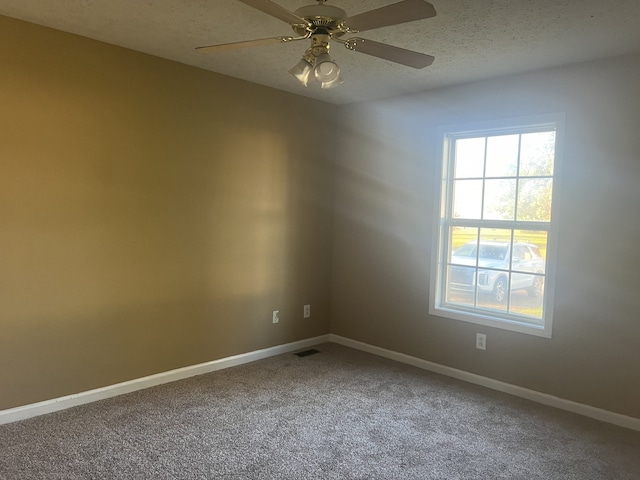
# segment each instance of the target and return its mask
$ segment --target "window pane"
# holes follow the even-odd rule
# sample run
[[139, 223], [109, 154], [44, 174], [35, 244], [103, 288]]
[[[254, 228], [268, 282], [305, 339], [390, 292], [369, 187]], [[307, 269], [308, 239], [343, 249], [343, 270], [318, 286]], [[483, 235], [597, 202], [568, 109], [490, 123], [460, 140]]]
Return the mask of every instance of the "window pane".
[[526, 134], [522, 135], [521, 143], [520, 166], [520, 176], [551, 176], [553, 173], [553, 169], [555, 153], [555, 131], [549, 132], [541, 132]]
[[[482, 228], [480, 234], [481, 245], [498, 245], [503, 246], [507, 249], [506, 252], [507, 256], [502, 258], [509, 261], [510, 254], [511, 234], [512, 230], [506, 229]], [[508, 270], [508, 265], [503, 268]]]
[[512, 284], [510, 300], [510, 312], [530, 317], [541, 320], [543, 316], [544, 284], [544, 276], [540, 275], [527, 275], [514, 273], [512, 276]]
[[476, 269], [473, 267], [467, 267], [454, 265], [448, 267], [447, 285], [446, 294], [446, 302], [461, 305], [474, 306], [475, 288], [475, 275]]
[[481, 212], [482, 188], [483, 180], [456, 180], [454, 183], [453, 218], [476, 219], [480, 219]]
[[494, 220], [513, 220], [515, 212], [516, 179], [511, 180], [486, 180], [485, 185], [483, 218]]
[[533, 179], [519, 179], [519, 185], [517, 207], [517, 220], [522, 221], [544, 221], [549, 222], [551, 217], [552, 185], [552, 178], [547, 178], [541, 179], [535, 178]]
[[503, 271], [483, 270], [479, 268], [478, 275], [478, 299], [477, 306], [492, 310], [507, 311], [507, 303], [509, 279], [509, 273]]
[[460, 139], [455, 142], [455, 178], [479, 178], [483, 176], [484, 168], [485, 137], [480, 138]]
[[[513, 256], [511, 260], [511, 269], [515, 272], [527, 272], [516, 277], [526, 283], [527, 287], [531, 285], [532, 279], [530, 274], [539, 273], [544, 275], [544, 260], [540, 255], [539, 249], [535, 249], [527, 243], [515, 243], [513, 246]], [[515, 275], [512, 288], [516, 287]], [[527, 277], [521, 279], [520, 277]]]
[[487, 152], [486, 171], [485, 175], [488, 177], [496, 177], [515, 176], [517, 171], [517, 166], [519, 142], [519, 135], [507, 135], [505, 136], [496, 136], [487, 138]]
[[478, 228], [460, 227], [451, 227], [450, 232], [450, 253], [448, 257], [450, 262], [453, 263], [465, 265], [475, 265], [476, 253], [476, 245], [478, 232]]
[[548, 232], [544, 231], [526, 230], [514, 230], [514, 241], [522, 243], [529, 244], [534, 254], [546, 261], [547, 242]]

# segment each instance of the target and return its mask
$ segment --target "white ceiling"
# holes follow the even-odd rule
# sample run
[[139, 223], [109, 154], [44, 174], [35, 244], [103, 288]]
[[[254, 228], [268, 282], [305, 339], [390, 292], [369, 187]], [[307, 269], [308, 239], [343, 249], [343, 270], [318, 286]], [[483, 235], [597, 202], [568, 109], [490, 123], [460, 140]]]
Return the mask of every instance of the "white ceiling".
[[[206, 55], [193, 51], [198, 46], [293, 34], [289, 25], [235, 0], [0, 0], [0, 14], [28, 21], [298, 94], [337, 104], [374, 99], [521, 72], [640, 51], [640, 0], [431, 0], [438, 14], [435, 18], [364, 32], [360, 36], [436, 56], [433, 66], [417, 70], [347, 50], [338, 43], [333, 46], [332, 55], [342, 68], [345, 83], [334, 89], [304, 88], [286, 72], [301, 56], [308, 46], [306, 41], [251, 48]], [[329, 3], [345, 10], [351, 15], [389, 4], [395, 0], [330, 0]], [[316, 3], [312, 0], [274, 0], [280, 5], [292, 11], [304, 5]]]

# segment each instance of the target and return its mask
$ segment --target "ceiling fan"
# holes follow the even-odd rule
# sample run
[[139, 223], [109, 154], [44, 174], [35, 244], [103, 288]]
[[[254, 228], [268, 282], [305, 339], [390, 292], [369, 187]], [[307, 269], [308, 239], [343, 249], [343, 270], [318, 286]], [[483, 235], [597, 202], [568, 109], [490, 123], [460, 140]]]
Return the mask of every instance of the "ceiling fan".
[[435, 7], [424, 0], [405, 0], [349, 17], [345, 11], [337, 7], [326, 4], [326, 0], [317, 0], [317, 4], [304, 6], [292, 12], [269, 0], [238, 0], [243, 3], [285, 22], [289, 23], [297, 36], [282, 36], [224, 44], [198, 47], [197, 51], [203, 53], [215, 53], [240, 48], [269, 45], [311, 39], [311, 45], [298, 63], [288, 71], [305, 86], [318, 83], [322, 88], [331, 88], [341, 84], [340, 68], [330, 56], [330, 40], [341, 43], [348, 49], [414, 68], [419, 69], [429, 66], [434, 60], [433, 56], [358, 37], [343, 39], [345, 35], [432, 17], [436, 16]]

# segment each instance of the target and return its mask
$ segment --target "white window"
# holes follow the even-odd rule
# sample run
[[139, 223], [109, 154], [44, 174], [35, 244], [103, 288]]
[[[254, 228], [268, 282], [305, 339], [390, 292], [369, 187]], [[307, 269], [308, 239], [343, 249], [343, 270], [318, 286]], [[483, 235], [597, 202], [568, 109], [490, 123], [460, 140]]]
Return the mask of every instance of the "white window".
[[442, 179], [436, 216], [435, 243], [431, 284], [430, 313], [434, 315], [549, 337], [551, 333], [557, 215], [553, 203], [559, 159], [559, 143], [562, 116], [555, 115], [551, 117], [519, 119], [485, 128], [448, 129], [443, 131], [443, 150]]

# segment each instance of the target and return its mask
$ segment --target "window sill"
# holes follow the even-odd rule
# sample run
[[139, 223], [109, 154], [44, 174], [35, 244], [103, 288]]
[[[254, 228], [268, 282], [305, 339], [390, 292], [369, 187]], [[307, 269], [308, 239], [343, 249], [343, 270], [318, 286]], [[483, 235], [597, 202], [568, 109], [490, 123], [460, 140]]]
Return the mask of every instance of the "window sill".
[[544, 325], [536, 325], [523, 318], [521, 321], [516, 318], [502, 318], [493, 316], [489, 313], [485, 314], [481, 312], [468, 312], [455, 308], [451, 308], [444, 306], [430, 306], [429, 311], [430, 315], [485, 326], [521, 333], [547, 338], [551, 338], [551, 319], [547, 318]]

